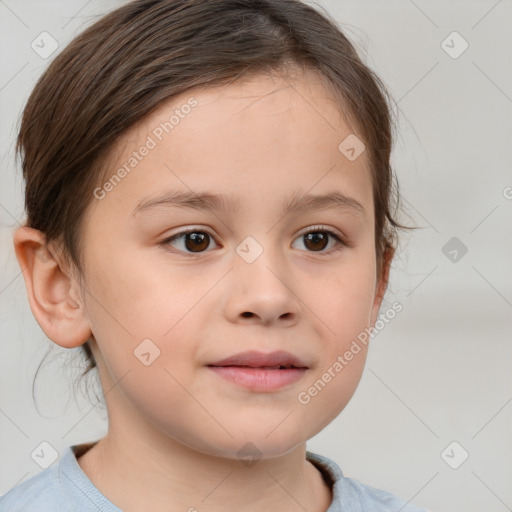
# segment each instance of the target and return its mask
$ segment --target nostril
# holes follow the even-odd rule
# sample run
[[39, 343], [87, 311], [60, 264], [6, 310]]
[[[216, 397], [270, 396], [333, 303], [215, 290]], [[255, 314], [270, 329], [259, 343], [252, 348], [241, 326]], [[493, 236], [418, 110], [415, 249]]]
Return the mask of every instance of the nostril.
[[253, 313], [249, 312], [246, 312], [242, 313], [242, 316], [245, 317], [252, 317], [253, 315]]

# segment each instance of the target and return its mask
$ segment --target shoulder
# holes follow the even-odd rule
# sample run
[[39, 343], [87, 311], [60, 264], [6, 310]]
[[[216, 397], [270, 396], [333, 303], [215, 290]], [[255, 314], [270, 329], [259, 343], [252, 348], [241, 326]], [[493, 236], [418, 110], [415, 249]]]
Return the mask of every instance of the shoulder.
[[18, 485], [14, 487], [4, 495], [0, 497], [0, 512], [66, 512], [78, 511], [83, 512], [123, 512], [109, 501], [94, 485], [83, 471], [76, 458], [87, 451], [96, 442], [70, 446], [64, 449], [60, 461]]
[[59, 490], [59, 476], [56, 465], [43, 470], [25, 481], [12, 488], [5, 494], [0, 497], [0, 510], [3, 512], [53, 512], [56, 510], [64, 511], [73, 510], [70, 508], [66, 508], [61, 498]]
[[351, 478], [345, 477], [345, 479], [357, 494], [362, 505], [366, 507], [372, 506], [372, 510], [383, 512], [395, 512], [399, 510], [402, 512], [427, 512], [426, 510], [406, 501], [399, 497], [386, 491], [369, 486]]
[[344, 510], [350, 510], [380, 512], [395, 512], [399, 510], [402, 512], [427, 512], [426, 510], [409, 503], [395, 495], [389, 492], [366, 485], [352, 478], [345, 477], [337, 463], [333, 460], [327, 457], [307, 451], [307, 459], [311, 462], [322, 472], [324, 476], [330, 483], [333, 494], [333, 500], [327, 512], [340, 512]]

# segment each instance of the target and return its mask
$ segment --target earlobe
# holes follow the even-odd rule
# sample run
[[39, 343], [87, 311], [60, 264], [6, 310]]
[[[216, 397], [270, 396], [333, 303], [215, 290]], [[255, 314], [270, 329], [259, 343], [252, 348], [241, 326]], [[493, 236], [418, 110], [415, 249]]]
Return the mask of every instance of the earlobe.
[[377, 283], [375, 296], [371, 316], [371, 321], [370, 325], [374, 327], [383, 298], [387, 289], [391, 264], [395, 253], [395, 248], [390, 246], [386, 246], [383, 257], [382, 269], [380, 277]]
[[78, 284], [68, 273], [56, 256], [47, 248], [45, 234], [31, 227], [23, 226], [14, 233], [13, 239], [16, 256], [24, 277], [30, 307], [37, 321], [49, 339], [66, 349], [76, 347], [87, 341], [91, 335], [91, 331], [77, 291]]

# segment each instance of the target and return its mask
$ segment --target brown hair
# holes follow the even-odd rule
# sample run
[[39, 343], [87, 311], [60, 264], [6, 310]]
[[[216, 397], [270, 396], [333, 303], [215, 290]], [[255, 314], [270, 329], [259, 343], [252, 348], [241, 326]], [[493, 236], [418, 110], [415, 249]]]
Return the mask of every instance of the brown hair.
[[[103, 181], [102, 169], [122, 133], [152, 112], [163, 101], [183, 93], [192, 87], [227, 84], [243, 75], [251, 76], [275, 70], [282, 72], [296, 68], [316, 70], [335, 95], [346, 121], [356, 126], [358, 135], [364, 142], [372, 176], [375, 216], [375, 242], [378, 271], [380, 276], [384, 252], [396, 244], [396, 228], [405, 228], [394, 219], [393, 198], [398, 209], [398, 184], [391, 168], [392, 129], [390, 97], [380, 79], [361, 61], [354, 47], [329, 16], [298, 0], [135, 0], [106, 15], [80, 34], [56, 57], [37, 83], [24, 110], [15, 152], [22, 156], [27, 225], [44, 232], [47, 242], [56, 241], [63, 250], [62, 256], [77, 269], [79, 278], [83, 277], [81, 237], [81, 224], [95, 188]], [[88, 341], [82, 345], [88, 364], [82, 376], [96, 366]]]

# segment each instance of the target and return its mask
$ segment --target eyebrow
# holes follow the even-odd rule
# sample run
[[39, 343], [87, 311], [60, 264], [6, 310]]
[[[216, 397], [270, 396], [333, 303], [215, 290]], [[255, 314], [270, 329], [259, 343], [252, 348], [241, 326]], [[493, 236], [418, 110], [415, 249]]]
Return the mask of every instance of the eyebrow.
[[[132, 217], [139, 213], [146, 212], [160, 208], [174, 208], [200, 210], [205, 210], [237, 214], [240, 209], [240, 200], [222, 195], [207, 193], [199, 193], [191, 191], [168, 191], [158, 196], [142, 200], [135, 208], [132, 213]], [[366, 211], [362, 204], [355, 199], [339, 192], [318, 195], [310, 194], [303, 194], [300, 190], [293, 193], [283, 206], [281, 216], [291, 213], [306, 210], [312, 210], [339, 209], [365, 217]]]

